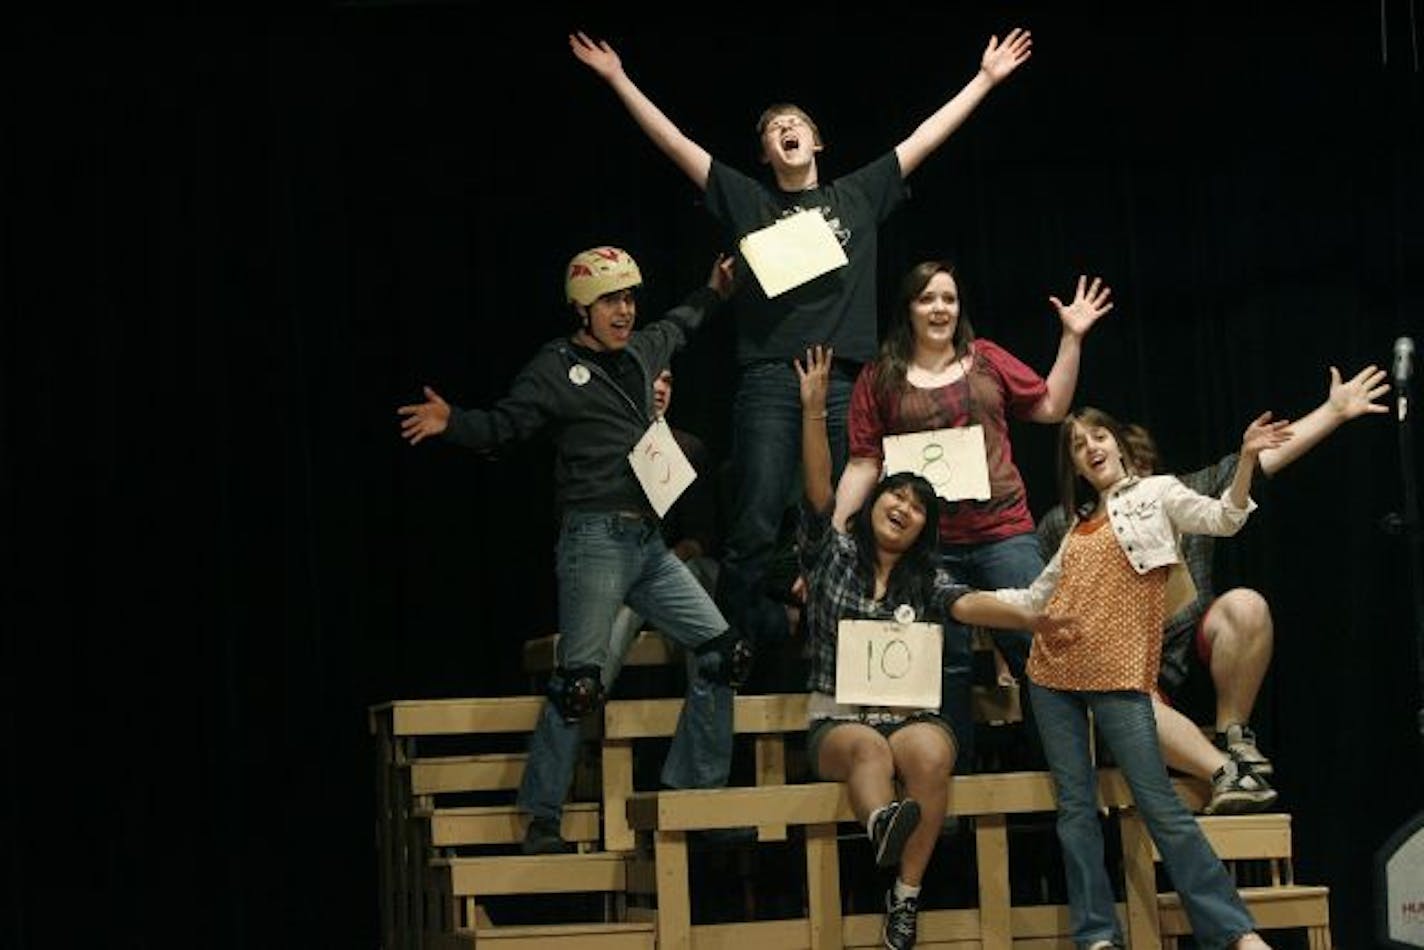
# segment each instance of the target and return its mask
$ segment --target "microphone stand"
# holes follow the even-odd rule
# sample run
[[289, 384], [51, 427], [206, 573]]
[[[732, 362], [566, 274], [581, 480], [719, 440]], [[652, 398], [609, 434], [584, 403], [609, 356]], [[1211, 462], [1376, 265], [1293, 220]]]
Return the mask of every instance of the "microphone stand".
[[1403, 493], [1403, 510], [1400, 522], [1409, 551], [1410, 576], [1421, 705], [1417, 713], [1420, 738], [1424, 743], [1424, 545], [1421, 541], [1421, 532], [1412, 430], [1408, 409], [1409, 403], [1409, 383], [1405, 381], [1397, 381], [1398, 398], [1397, 427], [1399, 444]]
[[[1404, 822], [1377, 851], [1374, 859], [1376, 899], [1375, 913], [1376, 935], [1381, 945], [1393, 948], [1424, 948], [1424, 931], [1404, 913], [1418, 893], [1417, 874], [1413, 871], [1424, 852], [1424, 810]], [[1424, 740], [1424, 552], [1422, 548], [1412, 432], [1408, 410], [1409, 384], [1407, 374], [1397, 374], [1395, 382], [1398, 430], [1403, 491], [1403, 512], [1387, 517], [1391, 533], [1402, 532], [1409, 551], [1410, 581], [1415, 629], [1421, 705], [1418, 711], [1419, 736]]]

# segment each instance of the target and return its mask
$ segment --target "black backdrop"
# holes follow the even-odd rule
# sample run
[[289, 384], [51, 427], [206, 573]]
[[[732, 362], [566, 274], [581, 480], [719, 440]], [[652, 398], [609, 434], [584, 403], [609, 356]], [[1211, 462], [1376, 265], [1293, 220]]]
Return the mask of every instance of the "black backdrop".
[[[3, 340], [3, 636], [3, 946], [58, 946], [84, 937], [116, 946], [374, 946], [376, 935], [373, 781], [365, 708], [386, 699], [519, 692], [519, 642], [554, 628], [547, 450], [535, 445], [494, 466], [440, 443], [411, 449], [398, 440], [395, 408], [428, 383], [464, 405], [493, 400], [537, 344], [561, 329], [560, 266], [577, 249], [609, 241], [631, 249], [646, 273], [645, 318], [702, 280], [721, 241], [691, 187], [634, 128], [610, 92], [568, 54], [564, 35], [578, 26], [612, 38], [642, 87], [714, 155], [752, 170], [755, 115], [777, 98], [804, 104], [824, 130], [823, 174], [845, 172], [890, 146], [969, 78], [987, 36], [1021, 22], [1034, 29], [1035, 56], [911, 180], [914, 197], [884, 228], [883, 276], [930, 255], [957, 259], [978, 330], [1046, 370], [1058, 338], [1048, 293], [1068, 294], [1078, 272], [1103, 274], [1118, 307], [1088, 338], [1078, 398], [1151, 425], [1173, 465], [1193, 468], [1235, 447], [1246, 421], [1265, 407], [1296, 416], [1324, 397], [1329, 366], [1387, 365], [1394, 337], [1424, 327], [1424, 103], [1407, 2], [1388, 0], [1321, 13], [1194, 4], [1142, 13], [1001, 3], [789, 15], [721, 7], [638, 16], [620, 6], [510, 11], [472, 4], [343, 4], [277, 18], [252, 15], [63, 17], [12, 22], [3, 39]], [[1261, 514], [1221, 553], [1220, 579], [1261, 587], [1274, 605], [1279, 649], [1256, 717], [1296, 823], [1299, 879], [1331, 884], [1342, 945], [1370, 943], [1370, 852], [1421, 805], [1418, 679], [1405, 547], [1377, 527], [1402, 502], [1397, 425], [1375, 416], [1351, 424], [1272, 485]], [[726, 451], [731, 336], [722, 324], [681, 358], [673, 418]], [[1053, 502], [1051, 428], [1018, 427], [1014, 441], [1037, 514]]]

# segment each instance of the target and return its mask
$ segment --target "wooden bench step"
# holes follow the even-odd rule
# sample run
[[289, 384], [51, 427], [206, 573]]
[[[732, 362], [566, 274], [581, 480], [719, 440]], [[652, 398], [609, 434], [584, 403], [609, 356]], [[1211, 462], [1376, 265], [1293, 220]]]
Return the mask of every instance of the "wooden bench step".
[[555, 950], [653, 950], [655, 943], [654, 925], [650, 920], [622, 923], [589, 923], [537, 926], [481, 927], [475, 930], [460, 930], [427, 938], [426, 950], [470, 950], [478, 945], [487, 944], [511, 948], [524, 945], [534, 948], [551, 948]]
[[[528, 816], [518, 810], [516, 805], [510, 803], [505, 805], [440, 808], [416, 815], [429, 819], [431, 844], [438, 847], [486, 844], [512, 844], [522, 841], [528, 822]], [[597, 842], [601, 832], [601, 816], [599, 803], [581, 802], [565, 804], [562, 817], [561, 836], [567, 842]]]
[[481, 733], [533, 732], [545, 698], [541, 695], [476, 698], [438, 699], [398, 701], [376, 707], [372, 710], [373, 732], [379, 717], [388, 715], [390, 720], [390, 734], [395, 737]]
[[504, 790], [517, 788], [521, 784], [528, 755], [523, 753], [496, 753], [490, 754], [419, 758], [409, 761], [411, 794], [418, 796], [465, 792]]
[[[674, 734], [684, 699], [674, 698], [608, 701], [604, 709], [604, 738], [622, 740], [666, 737]], [[800, 693], [755, 695], [740, 694], [735, 697], [733, 729], [737, 733], [786, 733], [806, 730], [808, 694]]]
[[[1216, 854], [1224, 861], [1248, 859], [1282, 858], [1291, 856], [1291, 816], [1287, 813], [1274, 812], [1242, 815], [1197, 816], [1197, 821]], [[1161, 856], [1154, 843], [1152, 850], [1153, 859], [1160, 862]]]
[[[655, 630], [649, 629], [639, 632], [630, 644], [622, 665], [626, 667], [670, 665], [681, 660], [682, 649]], [[526, 640], [523, 647], [523, 669], [528, 674], [549, 673], [556, 664], [556, 648], [559, 635], [555, 634]], [[992, 639], [976, 628], [972, 638], [973, 648], [977, 651], [989, 651], [992, 647]]]
[[449, 892], [452, 896], [528, 895], [537, 894], [624, 891], [627, 878], [625, 855], [606, 852], [592, 852], [584, 854], [436, 858], [429, 863], [434, 872], [448, 874]]
[[[681, 661], [682, 649], [653, 630], [643, 630], [632, 641], [622, 663], [623, 667], [660, 666], [670, 665]], [[559, 635], [555, 634], [526, 641], [523, 648], [523, 669], [528, 674], [550, 673], [556, 664], [556, 647]]]
[[[669, 790], [635, 793], [628, 798], [627, 814], [634, 829], [669, 831], [728, 828], [756, 824], [810, 824], [855, 821], [843, 783], [813, 782], [789, 785], [734, 787], [700, 790]], [[1044, 772], [971, 774], [950, 778], [947, 815], [1002, 815], [1056, 811], [1056, 801], [1051, 774]], [[1099, 771], [1099, 798], [1106, 807], [1122, 807], [1132, 802], [1126, 782], [1116, 768]], [[1176, 780], [1178, 792], [1203, 784], [1194, 781]]]
[[[1329, 888], [1325, 886], [1307, 885], [1280, 885], [1260, 887], [1239, 887], [1238, 892], [1252, 914], [1259, 929], [1268, 930], [1299, 928], [1329, 928]], [[1163, 935], [1181, 936], [1191, 933], [1189, 922], [1178, 895], [1173, 891], [1158, 896], [1159, 916]]]

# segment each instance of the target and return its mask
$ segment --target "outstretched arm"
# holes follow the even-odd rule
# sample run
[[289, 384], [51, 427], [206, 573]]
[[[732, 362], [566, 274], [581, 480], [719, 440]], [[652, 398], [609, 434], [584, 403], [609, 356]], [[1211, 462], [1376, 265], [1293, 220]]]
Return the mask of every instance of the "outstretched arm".
[[961, 624], [1012, 630], [1028, 630], [1047, 633], [1066, 625], [1070, 621], [1063, 617], [1051, 617], [1027, 607], [1005, 601], [988, 592], [982, 591], [973, 591], [956, 599], [951, 606], [951, 615]]
[[1348, 381], [1343, 382], [1338, 367], [1329, 367], [1330, 385], [1326, 401], [1293, 424], [1294, 436], [1279, 447], [1263, 449], [1259, 456], [1259, 464], [1265, 475], [1272, 476], [1308, 452], [1343, 423], [1362, 415], [1387, 413], [1388, 407], [1375, 401], [1388, 393], [1390, 388], [1385, 372], [1373, 364], [1364, 368]]
[[1273, 420], [1271, 412], [1267, 411], [1251, 422], [1244, 434], [1240, 454], [1240, 460], [1229, 490], [1229, 500], [1236, 509], [1245, 509], [1249, 501], [1249, 489], [1253, 471], [1260, 455], [1266, 450], [1277, 450], [1288, 443], [1293, 435], [1289, 420]]
[[818, 345], [807, 350], [805, 365], [798, 359], [793, 362], [800, 381], [800, 393], [803, 413], [802, 430], [802, 461], [805, 501], [814, 512], [823, 513], [831, 508], [834, 498], [831, 475], [832, 467], [826, 427], [826, 397], [833, 350]]
[[596, 41], [581, 32], [569, 35], [569, 44], [574, 55], [610, 85], [636, 123], [663, 153], [669, 157], [699, 188], [706, 190], [711, 164], [711, 156], [706, 150], [686, 136], [632, 81], [622, 67], [620, 57], [606, 41]]
[[844, 468], [835, 492], [835, 508], [832, 518], [832, 525], [842, 530], [846, 522], [864, 503], [879, 480], [882, 465], [879, 459], [867, 457], [852, 457]]
[[1080, 274], [1074, 299], [1066, 306], [1055, 296], [1050, 296], [1049, 301], [1057, 311], [1062, 325], [1062, 329], [1057, 357], [1046, 379], [1047, 391], [1030, 412], [1028, 418], [1038, 423], [1055, 423], [1062, 420], [1072, 405], [1079, 373], [1082, 339], [1098, 320], [1113, 308], [1110, 288], [1095, 276], [1089, 285], [1086, 276]]
[[917, 127], [895, 150], [899, 161], [902, 177], [907, 177], [964, 122], [994, 86], [1009, 75], [1031, 55], [1031, 36], [1027, 30], [1014, 28], [1000, 44], [997, 36], [991, 37], [982, 57], [979, 71], [957, 94]]

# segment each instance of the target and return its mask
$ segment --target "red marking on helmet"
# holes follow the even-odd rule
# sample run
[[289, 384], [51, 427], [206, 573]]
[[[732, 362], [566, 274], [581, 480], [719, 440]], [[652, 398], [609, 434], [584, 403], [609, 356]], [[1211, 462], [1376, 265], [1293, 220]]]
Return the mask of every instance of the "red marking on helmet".
[[620, 257], [620, 253], [618, 249], [609, 247], [595, 249], [593, 252], [596, 255], [610, 261], [617, 261]]
[[569, 277], [590, 277], [594, 276], [592, 269], [587, 265], [580, 263], [575, 263], [570, 265], [569, 272]]

